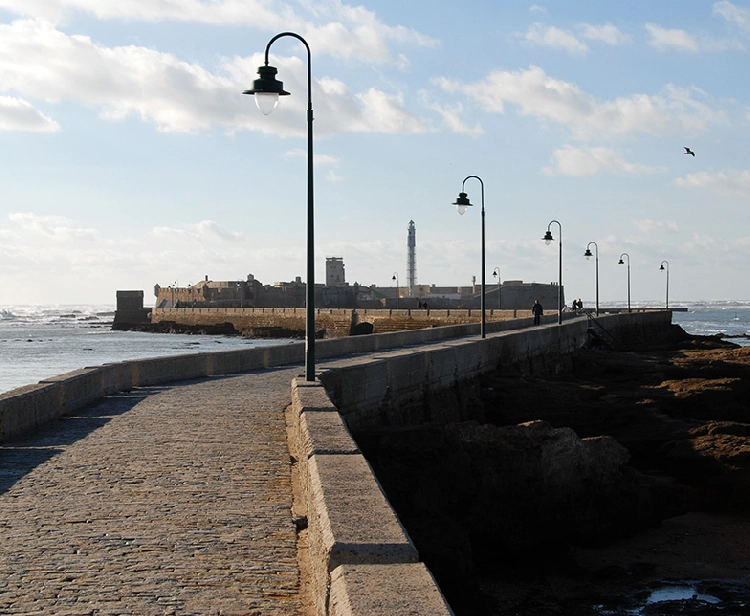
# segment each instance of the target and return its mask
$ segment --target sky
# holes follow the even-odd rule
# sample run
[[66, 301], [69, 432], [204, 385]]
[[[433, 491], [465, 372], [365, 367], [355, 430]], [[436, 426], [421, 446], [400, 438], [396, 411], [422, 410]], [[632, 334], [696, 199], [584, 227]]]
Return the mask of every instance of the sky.
[[[557, 283], [560, 238], [566, 298], [595, 302], [596, 260], [582, 257], [588, 245], [599, 255], [599, 297], [602, 302], [627, 300], [628, 264], [633, 304], [671, 300], [748, 300], [750, 229], [750, 2], [682, 0], [503, 2], [469, 0], [429, 3], [377, 0], [349, 3], [344, 0], [0, 0], [0, 304], [114, 304], [117, 289], [144, 290], [146, 305], [153, 305], [154, 284], [186, 286], [204, 280], [244, 280], [250, 273], [265, 285], [307, 277], [307, 70], [311, 75], [314, 139], [315, 280], [325, 282], [325, 257], [343, 257], [347, 282], [383, 286], [406, 283], [407, 225], [416, 222], [418, 284], [464, 286], [481, 281], [482, 187], [484, 191], [486, 285], [502, 281]], [[294, 32], [308, 42], [311, 58], [296, 37], [280, 37], [270, 47], [270, 61], [288, 93], [270, 115], [263, 115], [248, 94], [270, 39], [281, 32]], [[462, 217], [452, 204], [463, 186], [473, 205]], [[549, 246], [541, 239], [549, 227], [555, 240]]]

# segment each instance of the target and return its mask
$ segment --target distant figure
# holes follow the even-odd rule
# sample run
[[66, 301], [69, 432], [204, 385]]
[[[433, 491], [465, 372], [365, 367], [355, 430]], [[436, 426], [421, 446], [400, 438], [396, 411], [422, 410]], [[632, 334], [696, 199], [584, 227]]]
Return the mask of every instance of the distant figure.
[[532, 307], [533, 321], [534, 326], [540, 324], [541, 317], [543, 314], [543, 306], [536, 299]]
[[581, 298], [578, 298], [577, 307], [579, 311], [582, 311], [583, 309], [583, 304]]
[[693, 156], [694, 157], [695, 157], [695, 153], [689, 148], [684, 146], [685, 151], [684, 154], [688, 154]]

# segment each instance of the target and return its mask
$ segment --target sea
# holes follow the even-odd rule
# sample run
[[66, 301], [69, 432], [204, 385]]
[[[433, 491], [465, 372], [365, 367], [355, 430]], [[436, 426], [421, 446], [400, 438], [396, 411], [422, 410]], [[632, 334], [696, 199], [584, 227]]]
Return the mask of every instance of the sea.
[[[255, 339], [236, 336], [222, 336], [179, 334], [166, 334], [111, 330], [115, 306], [105, 305], [25, 306], [0, 305], [0, 393], [78, 369], [133, 359], [199, 352], [247, 348], [290, 343], [288, 339]], [[689, 333], [704, 335], [718, 335], [742, 346], [750, 346], [750, 302], [691, 302], [674, 302], [670, 307], [687, 309], [673, 313], [673, 322], [681, 326]], [[627, 307], [621, 303], [600, 303], [600, 309]], [[643, 303], [632, 307], [660, 307], [657, 303]]]
[[290, 343], [290, 339], [257, 339], [234, 336], [153, 333], [132, 331], [117, 331], [112, 329], [115, 307], [107, 305], [21, 306], [0, 305], [0, 394], [22, 386], [36, 383], [47, 378], [84, 368], [127, 360], [200, 352], [241, 349]]

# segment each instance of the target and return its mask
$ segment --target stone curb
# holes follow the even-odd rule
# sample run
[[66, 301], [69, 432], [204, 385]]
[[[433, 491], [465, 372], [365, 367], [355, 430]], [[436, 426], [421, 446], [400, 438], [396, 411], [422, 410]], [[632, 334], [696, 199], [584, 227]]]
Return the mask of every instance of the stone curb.
[[436, 616], [453, 614], [435, 581], [419, 558], [417, 551], [386, 497], [371, 468], [360, 452], [337, 409], [331, 402], [321, 383], [294, 379], [292, 385], [293, 414], [296, 419], [300, 474], [308, 521], [308, 536], [316, 609], [320, 616], [369, 616], [405, 613]]

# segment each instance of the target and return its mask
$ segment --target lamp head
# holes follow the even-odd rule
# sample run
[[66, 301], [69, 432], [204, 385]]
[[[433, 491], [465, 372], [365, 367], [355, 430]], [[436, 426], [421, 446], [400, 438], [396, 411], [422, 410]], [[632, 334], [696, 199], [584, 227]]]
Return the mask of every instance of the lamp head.
[[542, 239], [544, 240], [546, 244], [550, 244], [553, 240], [553, 237], [550, 230], [548, 229]]
[[275, 108], [278, 103], [279, 96], [290, 95], [283, 88], [283, 82], [276, 79], [277, 69], [272, 66], [266, 65], [258, 68], [259, 78], [253, 82], [253, 88], [242, 93], [254, 95], [256, 104], [261, 111], [266, 115], [270, 114]]
[[661, 265], [660, 263], [660, 271], [664, 271], [665, 269], [663, 262]]
[[621, 257], [618, 262], [618, 264], [624, 264], [624, 262], [622, 258], [623, 257]]
[[396, 277], [395, 274], [392, 278], [393, 281], [396, 281]]
[[587, 247], [585, 252], [583, 256], [588, 260], [590, 260], [593, 255], [592, 254], [589, 248]]
[[452, 205], [456, 205], [458, 213], [462, 216], [465, 212], [467, 207], [473, 206], [472, 205], [466, 193], [462, 192], [458, 196], [456, 200]]

